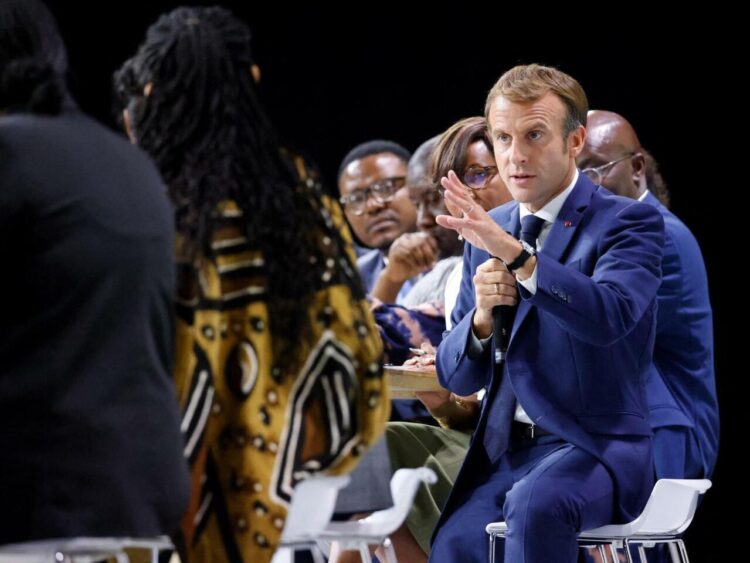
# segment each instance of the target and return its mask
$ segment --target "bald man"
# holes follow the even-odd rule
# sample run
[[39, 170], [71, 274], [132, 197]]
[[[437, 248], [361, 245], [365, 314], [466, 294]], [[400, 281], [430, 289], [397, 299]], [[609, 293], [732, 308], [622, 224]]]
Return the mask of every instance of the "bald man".
[[712, 318], [705, 267], [698, 243], [687, 227], [658, 201], [648, 189], [647, 163], [637, 135], [631, 124], [618, 114], [594, 109], [588, 113], [587, 135], [584, 148], [577, 160], [578, 167], [594, 181], [618, 195], [643, 201], [656, 207], [663, 215], [665, 226], [665, 240], [662, 267], [662, 282], [657, 295], [658, 304], [657, 329], [653, 363], [645, 379], [651, 425], [654, 431], [654, 449], [656, 478], [709, 478], [715, 466], [719, 436], [719, 421], [714, 372]]

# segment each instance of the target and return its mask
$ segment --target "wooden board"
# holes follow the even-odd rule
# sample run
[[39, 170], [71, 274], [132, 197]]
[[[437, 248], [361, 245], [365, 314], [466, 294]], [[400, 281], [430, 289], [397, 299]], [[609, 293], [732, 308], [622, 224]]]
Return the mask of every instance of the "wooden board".
[[414, 391], [438, 391], [443, 389], [438, 383], [435, 366], [428, 366], [424, 367], [416, 366], [395, 366], [387, 365], [383, 368], [389, 379], [392, 398], [414, 398]]

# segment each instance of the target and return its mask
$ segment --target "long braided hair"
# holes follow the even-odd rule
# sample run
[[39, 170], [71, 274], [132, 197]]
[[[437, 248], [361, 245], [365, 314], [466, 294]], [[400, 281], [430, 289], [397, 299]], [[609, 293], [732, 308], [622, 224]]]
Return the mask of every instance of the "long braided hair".
[[[130, 115], [132, 137], [156, 161], [175, 207], [177, 231], [194, 245], [196, 257], [209, 252], [212, 230], [217, 224], [217, 205], [232, 200], [242, 212], [248, 241], [263, 253], [267, 278], [266, 296], [272, 333], [276, 347], [280, 341], [293, 343], [309, 329], [308, 310], [316, 290], [321, 287], [321, 275], [326, 261], [320, 239], [324, 239], [347, 265], [337, 281], [348, 284], [357, 299], [364, 296], [340, 234], [322, 210], [322, 190], [317, 182], [302, 182], [292, 158], [282, 148], [274, 130], [261, 107], [251, 69], [253, 62], [250, 29], [229, 11], [219, 7], [181, 7], [160, 17], [150, 28], [136, 55], [115, 73], [115, 86], [120, 101]], [[275, 351], [279, 362], [286, 365], [292, 346], [284, 345]]]

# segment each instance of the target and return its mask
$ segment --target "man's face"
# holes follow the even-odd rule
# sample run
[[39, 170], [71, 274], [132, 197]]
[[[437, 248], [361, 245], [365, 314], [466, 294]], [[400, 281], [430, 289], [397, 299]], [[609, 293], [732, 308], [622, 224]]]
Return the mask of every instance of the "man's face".
[[562, 101], [554, 94], [550, 92], [533, 102], [515, 103], [501, 96], [494, 99], [490, 107], [489, 122], [497, 165], [501, 176], [514, 199], [525, 204], [532, 211], [539, 210], [571, 182], [575, 171], [575, 158], [581, 149], [585, 138], [585, 131], [582, 126], [563, 139], [563, 126], [567, 111]]
[[645, 170], [645, 162], [641, 154], [634, 150], [619, 139], [621, 135], [616, 124], [608, 123], [594, 123], [589, 125], [585, 144], [577, 159], [578, 167], [583, 171], [596, 183], [600, 184], [617, 195], [636, 199], [640, 192], [640, 179]]
[[438, 259], [460, 254], [463, 249], [463, 244], [458, 238], [457, 234], [452, 230], [443, 228], [436, 223], [435, 216], [442, 214], [448, 214], [443, 198], [439, 190], [425, 177], [420, 181], [412, 183], [407, 186], [409, 197], [417, 211], [417, 226], [420, 231], [429, 234], [437, 240], [439, 251]]
[[[344, 170], [339, 180], [339, 188], [342, 198], [352, 194], [367, 195], [366, 200], [360, 214], [348, 204], [344, 206], [346, 216], [356, 236], [365, 246], [387, 250], [397, 237], [406, 232], [415, 230], [416, 211], [404, 186], [408, 163], [391, 153], [379, 153], [351, 162]], [[376, 184], [381, 185], [390, 181], [397, 189], [388, 202], [379, 202], [372, 191], [365, 194], [365, 190]]]

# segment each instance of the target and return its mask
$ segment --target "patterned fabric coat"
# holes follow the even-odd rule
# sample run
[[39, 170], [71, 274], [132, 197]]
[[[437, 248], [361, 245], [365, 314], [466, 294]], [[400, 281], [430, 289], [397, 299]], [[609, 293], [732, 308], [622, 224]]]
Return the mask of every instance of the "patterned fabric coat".
[[[284, 371], [273, 358], [264, 266], [266, 258], [245, 239], [242, 214], [231, 201], [220, 207], [221, 220], [214, 232], [210, 253], [195, 264], [180, 260], [184, 253], [178, 240], [178, 302], [176, 382], [183, 412], [182, 429], [192, 472], [191, 504], [182, 523], [189, 563], [230, 561], [259, 562], [270, 561], [281, 534], [294, 485], [303, 478], [319, 473], [338, 474], [351, 471], [364, 451], [381, 435], [389, 414], [390, 402], [381, 367], [382, 345], [366, 302], [353, 296], [345, 280], [356, 276], [350, 235], [338, 204], [321, 194], [319, 184], [305, 175], [305, 169], [298, 165], [303, 181], [301, 188], [315, 193], [326, 228], [310, 235], [319, 241], [323, 256], [320, 283], [308, 313], [313, 337], [294, 344], [295, 368]], [[347, 248], [341, 253], [327, 231], [338, 230]]]

